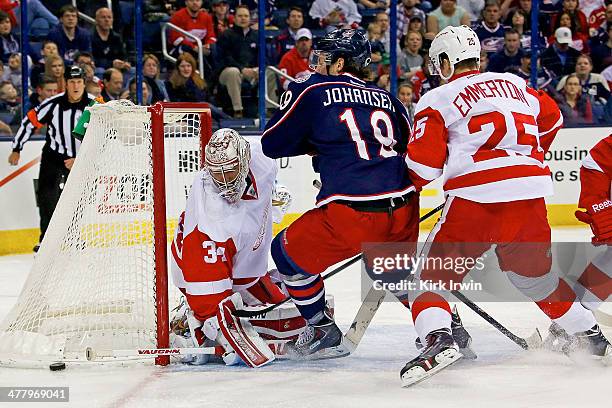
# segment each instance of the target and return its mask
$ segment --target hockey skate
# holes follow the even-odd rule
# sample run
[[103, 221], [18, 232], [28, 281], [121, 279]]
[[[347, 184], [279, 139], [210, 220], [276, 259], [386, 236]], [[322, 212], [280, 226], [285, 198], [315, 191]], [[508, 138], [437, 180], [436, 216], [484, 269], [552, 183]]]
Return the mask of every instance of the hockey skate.
[[563, 352], [563, 347], [569, 342], [574, 341], [574, 336], [568, 334], [557, 322], [552, 322], [548, 330], [548, 335], [544, 341], [542, 345], [543, 348], [554, 352]]
[[589, 355], [596, 359], [601, 360], [604, 365], [612, 365], [612, 346], [603, 334], [598, 324], [597, 324], [589, 330], [577, 333], [562, 347], [562, 351], [567, 355], [574, 360], [580, 360], [580, 354], [585, 355]]
[[[464, 358], [473, 360], [478, 357], [471, 347], [472, 338], [468, 331], [467, 331], [463, 325], [456, 306], [455, 304], [452, 311], [452, 318], [451, 325], [452, 335], [459, 348], [460, 351]], [[415, 341], [415, 346], [420, 351], [423, 347], [422, 342], [418, 336]]]
[[323, 319], [317, 323], [307, 325], [295, 341], [287, 342], [287, 358], [295, 360], [305, 360], [326, 359], [343, 357], [350, 354], [348, 349], [343, 345], [342, 340], [343, 335], [341, 331], [330, 316], [325, 312]]
[[407, 363], [404, 368], [399, 372], [403, 387], [407, 387], [417, 383], [429, 377], [462, 358], [463, 356], [449, 329], [438, 329], [428, 334], [426, 337], [427, 346], [423, 349], [420, 355]]

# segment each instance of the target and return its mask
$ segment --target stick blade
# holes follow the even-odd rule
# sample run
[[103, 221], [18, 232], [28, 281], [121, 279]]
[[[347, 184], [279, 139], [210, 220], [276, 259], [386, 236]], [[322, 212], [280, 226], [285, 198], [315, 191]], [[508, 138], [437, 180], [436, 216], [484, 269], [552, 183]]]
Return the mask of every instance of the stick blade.
[[524, 338], [529, 350], [537, 349], [541, 348], [543, 344], [543, 340], [540, 331], [536, 328], [533, 334], [532, 334], [528, 337]]

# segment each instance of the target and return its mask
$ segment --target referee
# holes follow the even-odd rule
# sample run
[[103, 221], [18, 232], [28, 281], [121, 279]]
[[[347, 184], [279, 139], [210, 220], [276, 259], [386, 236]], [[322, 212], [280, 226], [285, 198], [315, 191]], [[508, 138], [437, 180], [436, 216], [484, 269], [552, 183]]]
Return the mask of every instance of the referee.
[[[43, 101], [40, 105], [28, 112], [14, 138], [12, 152], [8, 159], [10, 165], [17, 165], [20, 157], [20, 152], [35, 130], [47, 126], [44, 145], [41, 156], [37, 195], [39, 210], [41, 232], [39, 242], [42, 241], [60, 196], [65, 181], [74, 162], [80, 143], [72, 136], [72, 131], [86, 107], [91, 103], [95, 96], [85, 93], [85, 73], [79, 66], [74, 66], [65, 71], [66, 91]], [[34, 252], [38, 251], [39, 244], [34, 247]]]

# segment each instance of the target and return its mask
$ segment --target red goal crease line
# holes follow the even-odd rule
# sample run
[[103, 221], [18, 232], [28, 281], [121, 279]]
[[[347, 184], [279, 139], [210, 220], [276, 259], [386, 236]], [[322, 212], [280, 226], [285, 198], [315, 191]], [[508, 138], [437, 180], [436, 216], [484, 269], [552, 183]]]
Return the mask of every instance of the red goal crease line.
[[39, 156], [25, 164], [1, 180], [0, 181], [0, 187], [4, 186], [6, 184], [15, 178], [35, 165], [40, 161], [41, 156]]

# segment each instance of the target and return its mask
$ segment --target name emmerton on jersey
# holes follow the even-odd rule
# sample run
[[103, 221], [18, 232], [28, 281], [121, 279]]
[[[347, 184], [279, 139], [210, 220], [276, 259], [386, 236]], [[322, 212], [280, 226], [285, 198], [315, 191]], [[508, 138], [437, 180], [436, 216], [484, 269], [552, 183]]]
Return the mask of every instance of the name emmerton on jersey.
[[467, 116], [472, 108], [472, 105], [477, 103], [480, 99], [485, 98], [502, 97], [519, 101], [529, 106], [527, 100], [523, 91], [510, 81], [503, 79], [493, 79], [468, 85], [457, 95], [453, 101], [453, 105], [457, 108], [463, 117]]

